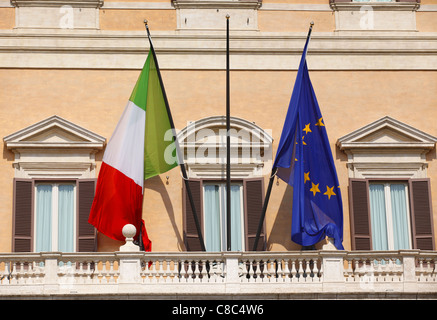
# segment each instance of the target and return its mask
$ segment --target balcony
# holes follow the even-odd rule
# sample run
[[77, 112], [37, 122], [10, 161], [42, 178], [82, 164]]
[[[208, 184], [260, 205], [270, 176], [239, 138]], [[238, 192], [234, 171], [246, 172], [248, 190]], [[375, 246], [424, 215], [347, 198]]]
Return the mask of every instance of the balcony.
[[150, 253], [126, 250], [122, 246], [118, 252], [69, 253], [49, 252], [20, 254], [16, 253], [0, 254], [0, 299], [11, 297], [15, 299], [34, 297], [42, 299], [87, 298], [127, 298], [131, 297], [171, 299], [188, 298], [196, 298], [216, 299], [233, 297], [239, 299], [244, 298], [271, 299], [310, 298], [327, 299], [396, 298], [419, 299], [437, 298], [437, 252], [415, 250], [356, 252], [326, 250], [290, 252], [234, 252], [206, 253], [202, 252]]

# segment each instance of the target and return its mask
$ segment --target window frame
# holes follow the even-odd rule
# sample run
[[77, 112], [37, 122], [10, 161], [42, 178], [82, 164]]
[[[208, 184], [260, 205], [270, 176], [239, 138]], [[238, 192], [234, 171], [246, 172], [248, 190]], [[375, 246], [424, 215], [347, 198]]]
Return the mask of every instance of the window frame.
[[34, 202], [33, 206], [34, 210], [33, 214], [35, 223], [33, 223], [33, 233], [35, 241], [33, 241], [33, 252], [37, 252], [36, 249], [36, 240], [38, 236], [37, 231], [37, 224], [36, 222], [38, 218], [37, 205], [37, 189], [38, 185], [52, 185], [52, 193], [51, 198], [52, 205], [51, 228], [51, 234], [52, 238], [51, 243], [51, 252], [55, 252], [59, 251], [59, 212], [58, 208], [59, 200], [59, 185], [69, 185], [73, 186], [73, 221], [75, 222], [73, 225], [73, 251], [71, 252], [76, 252], [77, 246], [77, 224], [78, 218], [77, 205], [77, 193], [78, 185], [77, 181], [71, 180], [61, 180], [57, 179], [53, 180], [47, 179], [41, 180], [37, 179], [33, 184]]
[[[243, 203], [243, 235], [244, 239], [243, 244], [243, 251], [253, 251], [252, 247], [257, 230], [264, 200], [264, 177], [231, 179], [231, 184], [237, 182], [242, 183]], [[182, 192], [183, 206], [183, 240], [186, 251], [201, 251], [200, 244], [196, 228], [194, 224], [194, 220], [185, 185], [183, 182]], [[191, 178], [188, 182], [191, 190], [200, 226], [205, 241], [204, 233], [203, 196], [203, 183], [218, 181], [225, 182], [223, 179], [208, 178], [202, 179]], [[256, 251], [265, 251], [267, 239], [265, 219], [264, 219], [260, 239]], [[252, 196], [255, 198], [248, 200]], [[248, 204], [249, 200], [253, 203]], [[257, 194], [252, 194], [253, 191]]]
[[[227, 216], [224, 214], [226, 203], [225, 201], [226, 181], [222, 180], [213, 180], [205, 179], [202, 185], [202, 218], [205, 222], [205, 208], [204, 187], [208, 185], [219, 185], [220, 221], [220, 237], [221, 251], [226, 251], [227, 228], [226, 227]], [[240, 232], [241, 238], [241, 251], [244, 252], [246, 247], [245, 226], [245, 215], [246, 217], [244, 202], [244, 186], [243, 181], [239, 180], [232, 180], [230, 185], [238, 185], [240, 188], [239, 192], [240, 194], [240, 216], [241, 228]], [[206, 239], [206, 224], [203, 222], [202, 231], [205, 236], [205, 246], [207, 246]]]
[[[370, 210], [369, 181], [406, 181], [408, 185], [409, 217], [411, 227], [410, 232], [412, 245], [412, 249], [435, 250], [435, 236], [433, 222], [433, 216], [430, 178], [349, 178], [349, 213], [352, 250], [373, 250]], [[422, 198], [418, 200], [416, 194], [419, 183], [425, 183], [427, 194], [421, 193]]]
[[[385, 209], [387, 233], [387, 240], [388, 250], [394, 250], [394, 236], [393, 213], [393, 209], [391, 205], [391, 201], [390, 186], [393, 184], [400, 184], [404, 185], [405, 189], [406, 198], [407, 218], [407, 226], [409, 238], [408, 239], [410, 250], [413, 246], [413, 236], [411, 224], [412, 217], [411, 212], [410, 201], [410, 187], [409, 183], [407, 179], [369, 179], [368, 192], [370, 192], [370, 185], [384, 185], [384, 195]], [[370, 203], [370, 193], [369, 195], [369, 205]], [[370, 211], [370, 220], [371, 218], [371, 209]], [[373, 233], [371, 229], [372, 235]]]
[[35, 252], [35, 239], [36, 209], [35, 205], [36, 191], [35, 184], [43, 182], [69, 182], [75, 185], [75, 218], [74, 222], [75, 234], [74, 244], [75, 248], [75, 252], [93, 252], [97, 251], [97, 231], [92, 225], [88, 223], [89, 212], [94, 197], [97, 179], [47, 178], [28, 179], [20, 178], [13, 178], [13, 211], [12, 234], [12, 245], [11, 243], [12, 252]]

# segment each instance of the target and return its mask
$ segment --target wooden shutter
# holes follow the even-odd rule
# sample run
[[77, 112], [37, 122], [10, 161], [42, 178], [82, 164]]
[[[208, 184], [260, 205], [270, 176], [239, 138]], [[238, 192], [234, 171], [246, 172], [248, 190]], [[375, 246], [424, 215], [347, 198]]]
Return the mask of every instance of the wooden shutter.
[[368, 181], [364, 179], [349, 179], [349, 206], [351, 229], [351, 234], [352, 250], [371, 250], [372, 248], [371, 231], [369, 201], [369, 188]]
[[[257, 178], [255, 179], [247, 179], [243, 181], [244, 189], [244, 200], [245, 222], [245, 226], [246, 250], [252, 252], [261, 216], [264, 197], [264, 182], [263, 178]], [[265, 221], [263, 227], [256, 250], [257, 251], [264, 251], [266, 247], [266, 242]]]
[[[201, 246], [194, 218], [193, 213], [184, 181], [183, 182], [183, 207], [184, 243], [187, 251], [201, 251]], [[201, 180], [195, 179], [190, 179], [188, 183], [192, 194], [198, 219], [201, 226], [203, 225], [202, 212], [203, 203], [202, 200], [202, 184]]]
[[430, 180], [428, 179], [412, 179], [409, 181], [410, 187], [411, 213], [413, 240], [413, 245], [415, 249], [428, 250], [434, 250], [435, 246], [434, 247], [433, 223], [431, 199]]
[[88, 220], [95, 192], [95, 187], [96, 179], [85, 179], [83, 180], [78, 180], [77, 183], [77, 252], [92, 252], [97, 250], [96, 231], [93, 225], [89, 224]]
[[33, 190], [34, 184], [31, 179], [19, 179], [15, 178], [13, 184], [14, 191], [13, 196], [13, 218], [12, 251], [15, 252], [33, 252], [33, 199]]

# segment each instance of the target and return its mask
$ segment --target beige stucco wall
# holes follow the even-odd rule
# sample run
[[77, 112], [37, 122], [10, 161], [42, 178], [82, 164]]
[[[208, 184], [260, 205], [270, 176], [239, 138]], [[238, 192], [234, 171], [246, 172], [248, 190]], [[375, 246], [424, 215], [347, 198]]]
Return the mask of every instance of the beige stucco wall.
[[148, 20], [152, 29], [155, 30], [176, 30], [176, 10], [118, 10], [104, 9], [100, 11], [100, 29], [105, 30], [144, 30], [144, 19]]
[[[310, 75], [324, 118], [340, 181], [344, 205], [344, 244], [346, 249], [350, 249], [347, 186], [346, 156], [334, 146], [338, 138], [373, 121], [387, 115], [437, 137], [436, 116], [437, 71], [310, 71]], [[3, 137], [55, 114], [109, 139], [125, 106], [140, 70], [49, 70], [3, 69], [0, 73], [0, 81], [4, 86], [0, 93], [0, 136]], [[231, 114], [254, 122], [264, 129], [272, 129], [274, 157], [296, 74], [294, 71], [232, 71], [231, 76]], [[225, 114], [225, 71], [162, 70], [163, 78], [176, 127], [181, 130], [189, 120], [197, 120], [208, 116]], [[182, 184], [179, 167], [146, 182], [144, 216], [154, 251], [182, 251]], [[266, 218], [268, 249], [273, 250], [300, 249], [290, 241], [291, 215], [291, 190], [281, 180], [278, 187], [275, 181]], [[11, 152], [4, 148], [0, 161], [0, 252], [7, 252], [11, 249], [13, 156]], [[428, 154], [428, 175], [431, 179], [433, 203], [437, 203], [437, 168], [435, 149]], [[99, 250], [117, 250], [120, 244], [105, 237], [99, 236]], [[98, 153], [97, 158], [99, 165], [103, 153]], [[437, 230], [437, 219], [434, 219], [434, 229]], [[170, 178], [166, 184], [166, 175]]]
[[0, 29], [10, 29], [14, 27], [15, 23], [15, 8], [0, 8]]

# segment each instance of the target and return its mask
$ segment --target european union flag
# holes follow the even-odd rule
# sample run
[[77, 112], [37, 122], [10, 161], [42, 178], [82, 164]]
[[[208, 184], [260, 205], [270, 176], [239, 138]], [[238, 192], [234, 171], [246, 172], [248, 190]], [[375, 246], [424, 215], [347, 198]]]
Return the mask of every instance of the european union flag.
[[302, 56], [277, 152], [273, 168], [277, 168], [277, 176], [293, 187], [292, 229], [291, 237], [294, 242], [304, 246], [311, 246], [322, 240], [327, 236], [334, 239], [334, 244], [337, 249], [344, 249], [342, 244], [343, 236], [343, 212], [341, 195], [337, 175], [325, 126], [309, 76], [306, 60], [306, 53], [309, 40], [308, 36]]

